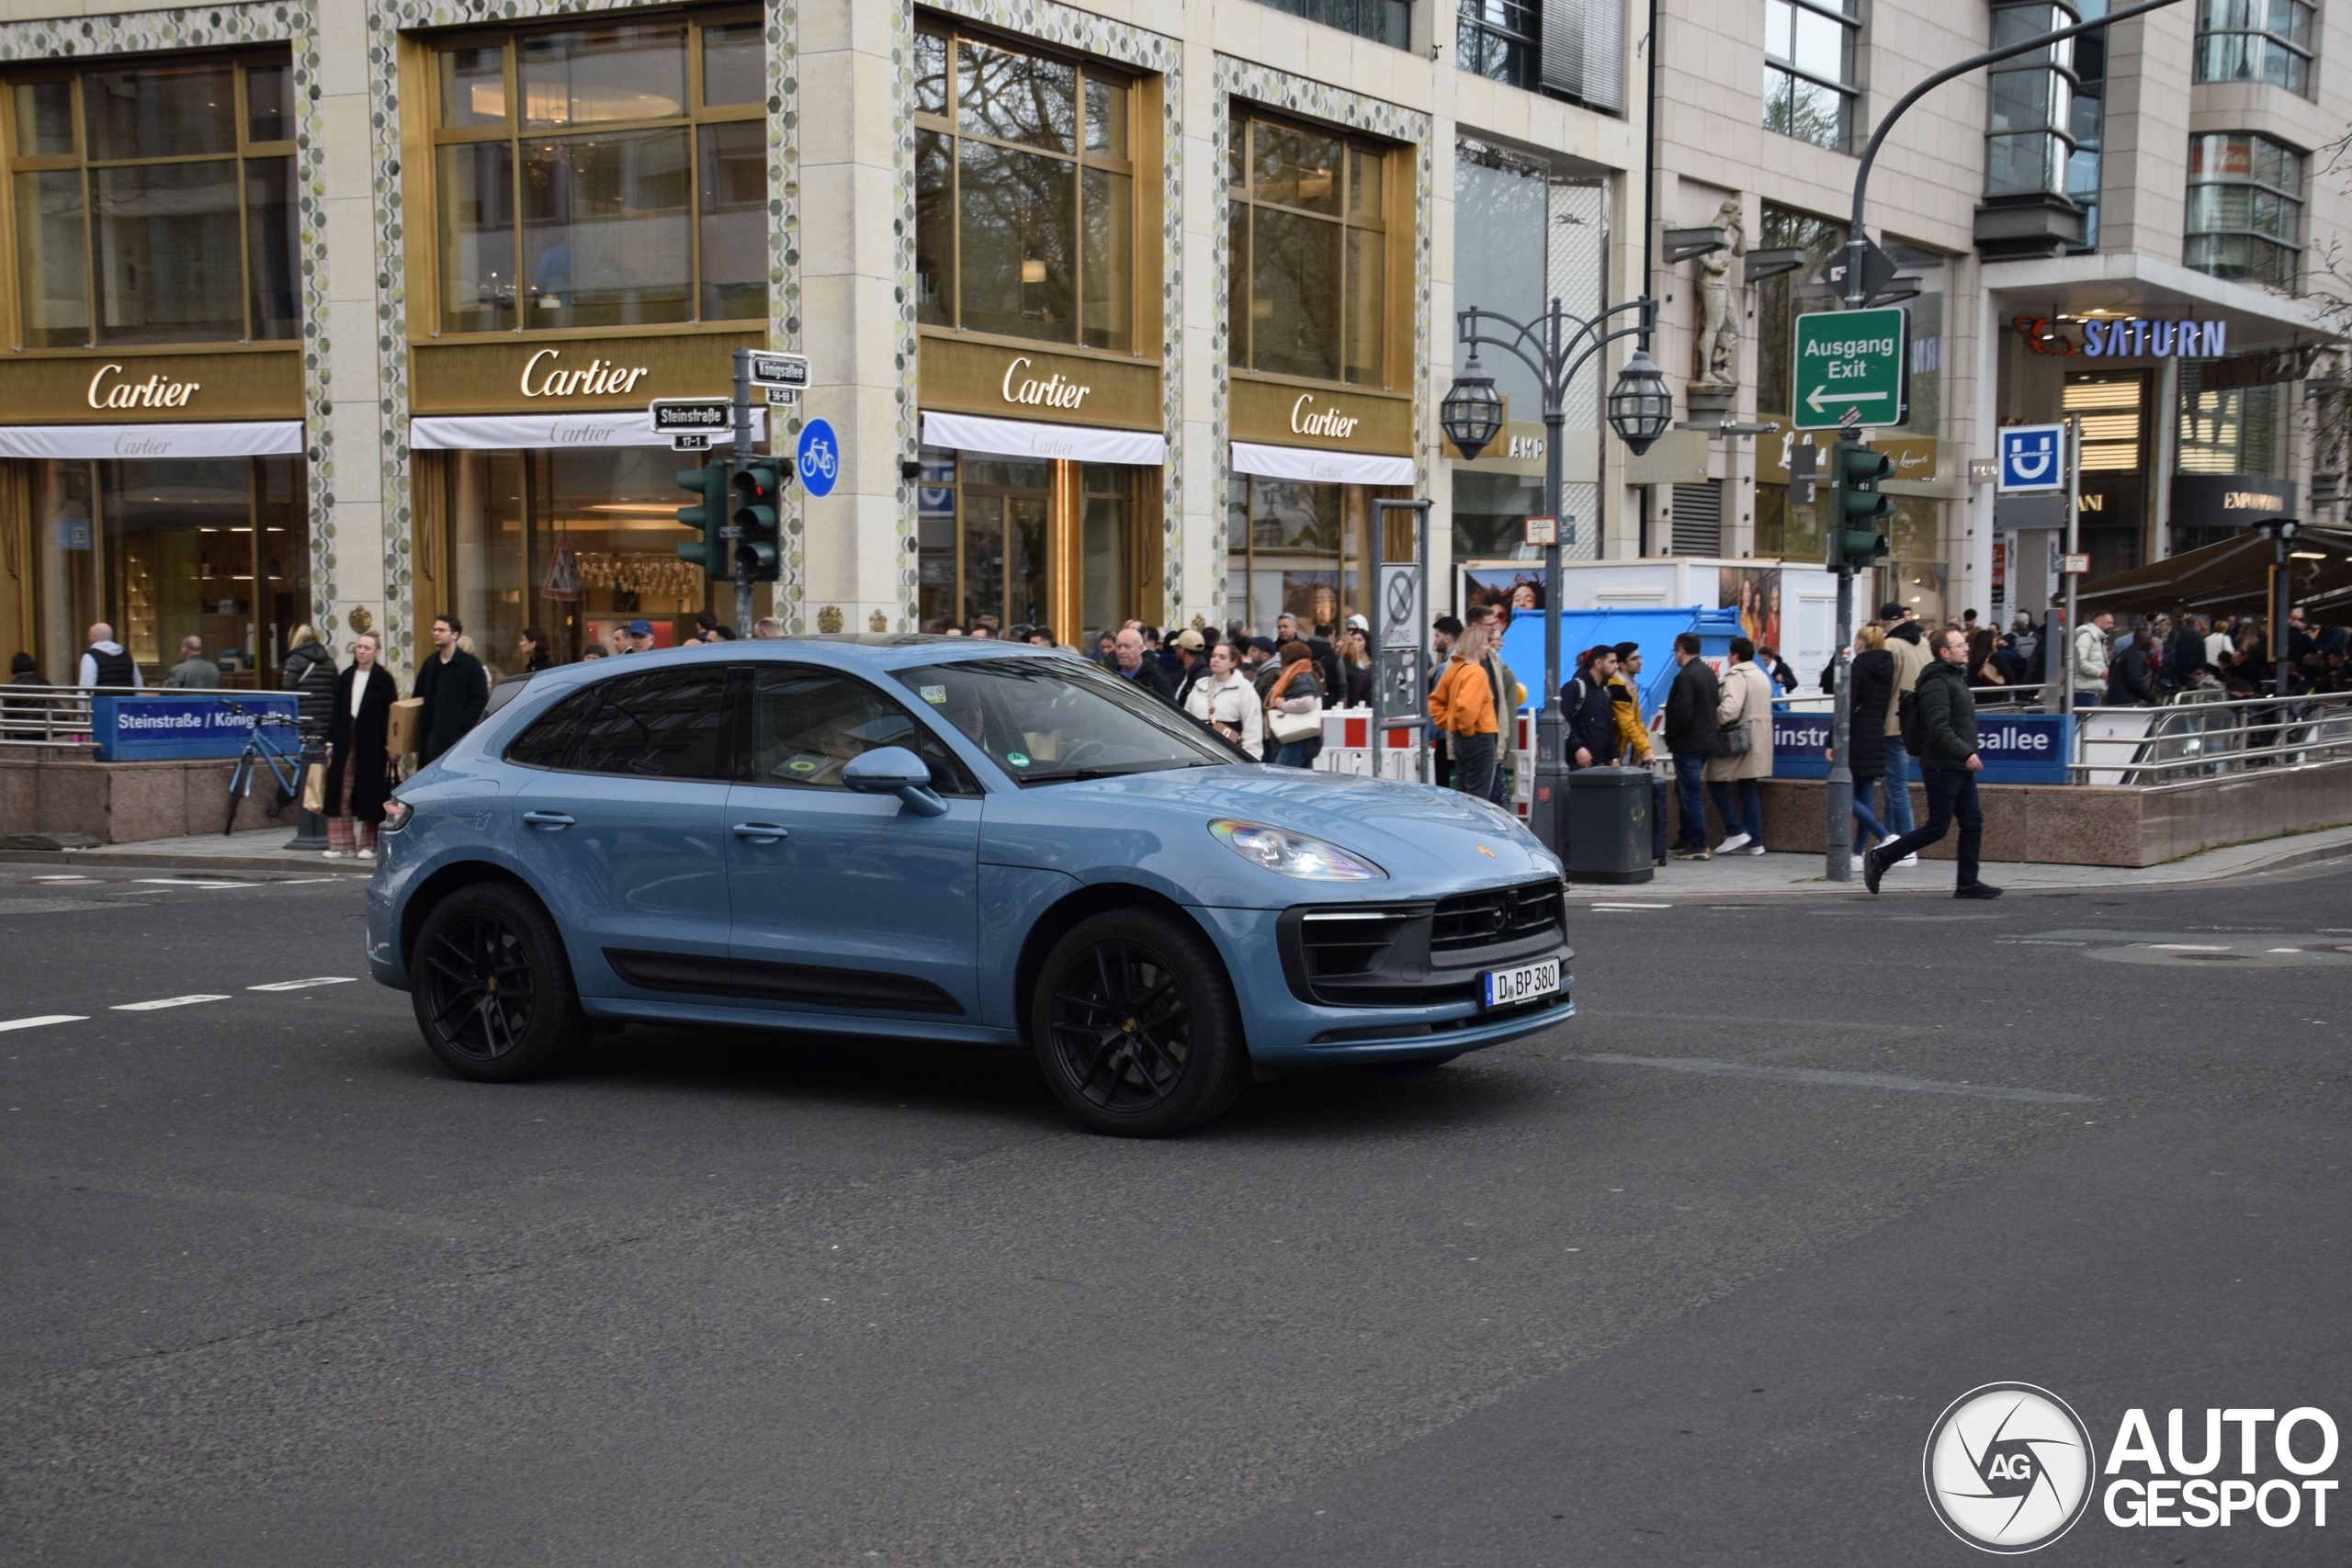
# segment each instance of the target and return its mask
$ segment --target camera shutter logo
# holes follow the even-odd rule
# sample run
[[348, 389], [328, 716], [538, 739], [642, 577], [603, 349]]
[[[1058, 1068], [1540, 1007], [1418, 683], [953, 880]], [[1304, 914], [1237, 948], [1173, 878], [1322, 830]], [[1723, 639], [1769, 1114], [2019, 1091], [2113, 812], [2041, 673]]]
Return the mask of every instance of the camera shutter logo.
[[1970, 1390], [1948, 1407], [1931, 1428], [1923, 1457], [1923, 1479], [1930, 1505], [1947, 1529], [1970, 1545], [1999, 1555], [2037, 1551], [2065, 1534], [2087, 1509], [2096, 1476], [2096, 1452], [2086, 1427], [2063, 1399], [2035, 1385], [2004, 1382]]

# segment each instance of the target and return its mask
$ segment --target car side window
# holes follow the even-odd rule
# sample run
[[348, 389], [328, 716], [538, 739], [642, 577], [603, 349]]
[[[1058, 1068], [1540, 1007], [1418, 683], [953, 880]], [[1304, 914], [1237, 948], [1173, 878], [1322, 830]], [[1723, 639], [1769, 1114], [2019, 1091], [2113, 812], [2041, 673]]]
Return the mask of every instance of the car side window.
[[727, 755], [727, 667], [709, 667], [656, 671], [599, 682], [602, 700], [582, 726], [578, 745], [567, 767], [575, 771], [643, 777], [722, 781]]
[[583, 723], [601, 694], [601, 688], [593, 686], [561, 699], [548, 712], [531, 723], [507, 749], [504, 759], [511, 763], [550, 769], [565, 768], [579, 739]]
[[933, 789], [946, 795], [978, 795], [978, 784], [938, 739], [904, 709], [862, 681], [831, 671], [764, 663], [756, 670], [752, 692], [750, 782], [762, 784], [842, 789], [842, 770], [849, 761], [867, 751], [899, 746], [913, 751], [930, 766]]

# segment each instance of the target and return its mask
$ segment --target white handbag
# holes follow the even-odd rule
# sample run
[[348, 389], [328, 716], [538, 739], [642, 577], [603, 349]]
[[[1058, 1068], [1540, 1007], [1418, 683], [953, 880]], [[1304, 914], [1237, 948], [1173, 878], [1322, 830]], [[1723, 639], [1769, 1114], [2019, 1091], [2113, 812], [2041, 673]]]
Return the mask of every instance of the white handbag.
[[1321, 716], [1319, 711], [1294, 714], [1283, 711], [1272, 711], [1266, 715], [1265, 728], [1273, 739], [1282, 744], [1293, 744], [1317, 738], [1321, 735]]

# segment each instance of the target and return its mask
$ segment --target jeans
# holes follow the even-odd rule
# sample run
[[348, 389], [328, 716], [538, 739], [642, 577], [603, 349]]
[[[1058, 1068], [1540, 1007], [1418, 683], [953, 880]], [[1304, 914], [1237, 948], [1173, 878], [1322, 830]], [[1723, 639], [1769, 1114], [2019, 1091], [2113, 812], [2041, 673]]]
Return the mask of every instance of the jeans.
[[1898, 836], [1889, 832], [1871, 810], [1871, 803], [1872, 787], [1878, 781], [1875, 777], [1856, 776], [1852, 784], [1852, 816], [1860, 828], [1867, 830], [1867, 840], [1862, 833], [1857, 832], [1853, 852], [1858, 854], [1882, 840]]
[[1495, 782], [1499, 771], [1497, 766], [1497, 738], [1494, 734], [1470, 735], [1456, 733], [1450, 738], [1454, 767], [1455, 788], [1475, 797], [1491, 799]]
[[[1724, 822], [1727, 835], [1745, 831], [1753, 842], [1761, 845], [1763, 833], [1760, 785], [1757, 780], [1748, 779], [1735, 781], [1712, 781], [1709, 786], [1718, 811]], [[1734, 793], [1735, 784], [1737, 790], [1736, 801]]]
[[1896, 836], [1911, 831], [1916, 823], [1908, 790], [1911, 772], [1910, 758], [1899, 734], [1885, 737], [1887, 772], [1884, 775], [1886, 800], [1883, 820]]
[[1317, 742], [1301, 740], [1281, 744], [1272, 761], [1274, 765], [1305, 769], [1310, 766]]
[[1928, 822], [1880, 853], [1883, 861], [1890, 864], [1943, 839], [1956, 816], [1960, 826], [1957, 886], [1966, 887], [1978, 882], [1983, 820], [1975, 773], [1965, 769], [1923, 770], [1928, 808]]
[[1498, 735], [1494, 765], [1487, 797], [1490, 803], [1509, 810], [1508, 797], [1509, 788], [1507, 758]]
[[1672, 753], [1679, 818], [1677, 832], [1678, 841], [1686, 848], [1706, 849], [1704, 793], [1702, 780], [1705, 754], [1697, 752]]

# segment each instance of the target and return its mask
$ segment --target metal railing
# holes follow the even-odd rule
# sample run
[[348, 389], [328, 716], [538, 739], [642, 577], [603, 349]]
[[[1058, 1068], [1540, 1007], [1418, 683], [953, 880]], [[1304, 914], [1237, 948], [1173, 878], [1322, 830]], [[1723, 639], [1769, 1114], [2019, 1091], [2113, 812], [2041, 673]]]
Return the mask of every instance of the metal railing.
[[[2232, 700], [2216, 692], [2182, 694], [2161, 706], [2150, 708], [2093, 707], [2079, 711], [2078, 758], [2068, 764], [2077, 781], [2167, 788], [2224, 774], [2335, 765], [2352, 760], [2352, 693], [2316, 694], [2292, 697], [2282, 705], [2275, 696]], [[2098, 734], [2111, 724], [2126, 728], [2123, 733]], [[2144, 716], [2144, 729], [2130, 724]]]
[[145, 688], [130, 691], [109, 687], [103, 694], [80, 687], [0, 683], [0, 749], [20, 750], [50, 749], [88, 753], [96, 749], [91, 702], [96, 694], [175, 697], [210, 697], [248, 703], [259, 696], [288, 696], [297, 694], [271, 688]]

